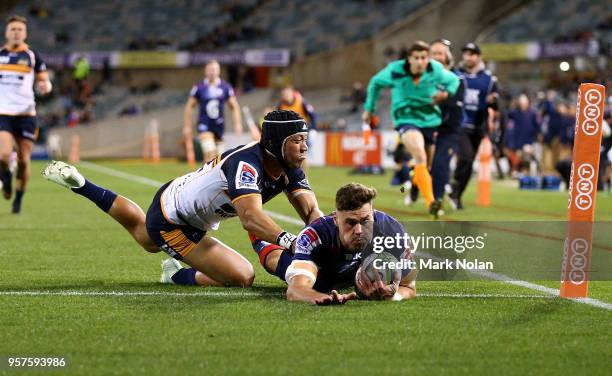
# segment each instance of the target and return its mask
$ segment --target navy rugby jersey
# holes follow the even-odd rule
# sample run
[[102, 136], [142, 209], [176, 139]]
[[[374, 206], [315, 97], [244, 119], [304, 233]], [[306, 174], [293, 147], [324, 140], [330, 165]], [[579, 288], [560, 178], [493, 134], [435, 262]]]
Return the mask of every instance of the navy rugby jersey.
[[[372, 242], [365, 247], [364, 251], [355, 253], [344, 249], [340, 243], [338, 227], [335, 223], [332, 214], [316, 220], [302, 230], [298, 236], [295, 248], [295, 254], [293, 260], [308, 261], [315, 263], [318, 269], [317, 279], [313, 288], [318, 291], [328, 291], [335, 287], [342, 287], [354, 284], [355, 275], [363, 258], [372, 252], [373, 246]], [[403, 236], [406, 232], [403, 226], [394, 218], [383, 212], [374, 210], [374, 222], [373, 237], [380, 236], [395, 237], [397, 233]], [[384, 250], [391, 253], [399, 259], [404, 252], [403, 247], [394, 248]]]
[[486, 99], [489, 94], [498, 92], [497, 83], [497, 79], [489, 70], [482, 69], [475, 73], [471, 74], [460, 68], [457, 72], [460, 77], [464, 79], [465, 89], [464, 100], [465, 120], [462, 126], [468, 129], [482, 130], [486, 128], [486, 121], [488, 117], [488, 105]]
[[224, 121], [224, 104], [229, 98], [235, 96], [234, 91], [230, 84], [223, 80], [219, 80], [216, 85], [211, 85], [206, 78], [199, 83], [193, 86], [190, 92], [190, 96], [196, 99], [199, 104], [199, 124], [203, 124], [207, 126], [223, 125]]

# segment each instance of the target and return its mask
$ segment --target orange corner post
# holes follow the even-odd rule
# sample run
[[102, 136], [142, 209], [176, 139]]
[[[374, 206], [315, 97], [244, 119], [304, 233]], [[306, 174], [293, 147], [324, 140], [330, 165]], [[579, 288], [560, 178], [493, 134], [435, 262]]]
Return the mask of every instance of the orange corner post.
[[567, 235], [565, 239], [560, 291], [560, 296], [566, 298], [584, 298], [588, 296], [588, 287], [592, 241], [592, 233], [595, 209], [601, 140], [602, 136], [605, 95], [605, 86], [583, 82], [579, 87], [576, 121], [567, 214], [568, 218]]

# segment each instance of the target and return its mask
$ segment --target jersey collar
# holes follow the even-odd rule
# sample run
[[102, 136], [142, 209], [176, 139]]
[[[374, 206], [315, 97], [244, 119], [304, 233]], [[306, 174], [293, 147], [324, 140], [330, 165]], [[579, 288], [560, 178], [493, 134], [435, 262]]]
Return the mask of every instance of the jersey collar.
[[23, 43], [14, 49], [11, 49], [9, 45], [7, 44], [6, 44], [1, 48], [6, 50], [9, 52], [19, 52], [24, 51], [29, 48], [28, 44], [24, 43]]
[[[206, 77], [203, 81], [204, 85], [209, 86], [210, 84], [210, 82]], [[219, 87], [221, 83], [221, 79], [218, 79], [216, 84], [215, 86]]]
[[[415, 76], [411, 73], [409, 60], [405, 58], [405, 62], [403, 66], [404, 70], [406, 73], [406, 75], [414, 78]], [[429, 62], [426, 69], [426, 72], [430, 73], [434, 70], [433, 69], [431, 62]]]

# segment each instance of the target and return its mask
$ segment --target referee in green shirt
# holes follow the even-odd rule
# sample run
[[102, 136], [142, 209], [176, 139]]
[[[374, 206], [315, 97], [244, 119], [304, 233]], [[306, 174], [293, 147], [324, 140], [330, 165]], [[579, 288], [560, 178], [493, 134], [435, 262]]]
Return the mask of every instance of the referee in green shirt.
[[441, 203], [434, 200], [431, 175], [428, 170], [426, 148], [432, 153], [438, 128], [442, 122], [442, 116], [438, 104], [448, 98], [449, 95], [454, 95], [459, 85], [459, 78], [454, 74], [444, 69], [443, 65], [434, 60], [430, 60], [428, 44], [419, 40], [411, 46], [406, 60], [393, 61], [371, 78], [368, 89], [362, 118], [364, 122], [369, 123], [373, 114], [376, 110], [376, 103], [383, 88], [391, 88], [391, 115], [395, 129], [399, 132], [402, 142], [415, 161], [413, 183], [417, 185], [425, 200], [430, 213], [436, 218]]

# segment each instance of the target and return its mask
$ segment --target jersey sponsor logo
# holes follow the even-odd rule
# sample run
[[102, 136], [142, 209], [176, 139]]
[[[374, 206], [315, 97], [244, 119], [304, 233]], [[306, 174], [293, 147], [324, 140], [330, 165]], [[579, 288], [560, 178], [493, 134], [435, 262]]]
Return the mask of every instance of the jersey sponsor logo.
[[296, 242], [296, 246], [295, 253], [310, 254], [313, 249], [322, 243], [315, 230], [309, 227], [300, 233]]
[[474, 110], [478, 109], [479, 101], [480, 90], [476, 89], [468, 88], [466, 88], [464, 101], [466, 108], [470, 110], [474, 109]]
[[310, 186], [308, 180], [305, 178], [301, 180], [298, 183], [299, 186], [305, 189], [310, 189]]
[[238, 166], [237, 172], [235, 180], [236, 185], [236, 189], [253, 189], [258, 190], [257, 180], [258, 176], [257, 170], [253, 166], [248, 163], [241, 161]]
[[9, 63], [10, 59], [10, 57], [8, 56], [0, 56], [0, 64], [4, 64]]
[[208, 96], [212, 98], [218, 98], [223, 96], [223, 90], [221, 87], [217, 86], [208, 86]]

